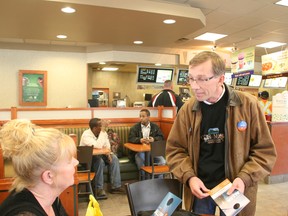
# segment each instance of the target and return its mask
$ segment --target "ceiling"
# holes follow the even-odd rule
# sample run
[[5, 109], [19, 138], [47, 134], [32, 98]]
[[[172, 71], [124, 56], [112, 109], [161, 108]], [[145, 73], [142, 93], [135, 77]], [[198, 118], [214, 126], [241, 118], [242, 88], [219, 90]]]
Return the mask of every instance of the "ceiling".
[[[148, 49], [156, 51], [165, 48], [173, 49], [206, 50], [215, 46], [217, 51], [230, 52], [231, 48], [242, 49], [269, 41], [288, 42], [288, 7], [275, 5], [276, 0], [161, 0], [58, 0], [0, 0], [0, 48], [40, 49], [51, 50], [76, 50], [88, 52], [89, 48], [111, 45], [129, 49], [142, 50]], [[194, 40], [194, 38], [206, 32], [226, 34], [229, 36], [214, 42]], [[266, 54], [286, 49], [286, 46], [272, 49], [256, 48], [256, 59], [260, 62], [260, 56]], [[60, 9], [66, 6], [70, 6], [76, 9], [76, 14], [63, 14]], [[168, 18], [176, 19], [176, 23], [172, 25], [166, 25], [161, 22]], [[64, 34], [69, 37], [64, 40], [56, 39], [57, 34]], [[143, 45], [134, 45], [133, 40], [144, 40]], [[95, 69], [101, 65], [94, 65]]]

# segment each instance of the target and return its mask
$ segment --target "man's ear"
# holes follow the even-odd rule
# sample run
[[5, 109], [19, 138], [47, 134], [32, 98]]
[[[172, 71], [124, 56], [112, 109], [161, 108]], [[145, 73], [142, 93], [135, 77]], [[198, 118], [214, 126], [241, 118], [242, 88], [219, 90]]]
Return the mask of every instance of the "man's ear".
[[221, 75], [219, 81], [220, 84], [222, 85], [223, 84], [225, 79], [225, 75]]
[[44, 183], [45, 181], [45, 183], [50, 185], [53, 184], [54, 180], [53, 182], [53, 173], [49, 170], [47, 170], [43, 172], [41, 176]]

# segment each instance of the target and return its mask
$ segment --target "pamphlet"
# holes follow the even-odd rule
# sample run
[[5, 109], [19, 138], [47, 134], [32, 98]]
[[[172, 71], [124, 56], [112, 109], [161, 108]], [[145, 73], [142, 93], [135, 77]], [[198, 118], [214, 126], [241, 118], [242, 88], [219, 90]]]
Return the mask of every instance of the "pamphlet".
[[161, 202], [159, 206], [158, 206], [156, 210], [153, 214], [152, 216], [171, 216], [175, 210], [181, 202], [182, 200], [178, 197], [172, 193], [170, 192], [167, 193], [167, 194]]
[[237, 190], [234, 190], [232, 194], [228, 196], [227, 192], [232, 185], [232, 183], [227, 179], [225, 179], [225, 180], [212, 189], [209, 193], [212, 198], [223, 212], [227, 216], [234, 216], [238, 214], [250, 201], [246, 196]]

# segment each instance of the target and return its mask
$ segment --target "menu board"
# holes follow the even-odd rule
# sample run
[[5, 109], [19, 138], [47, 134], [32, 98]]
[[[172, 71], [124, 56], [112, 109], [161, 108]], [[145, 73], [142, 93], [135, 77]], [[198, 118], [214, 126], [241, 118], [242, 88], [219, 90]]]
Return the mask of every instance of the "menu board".
[[137, 82], [140, 83], [147, 83], [147, 84], [151, 83], [162, 84], [167, 80], [172, 80], [173, 74], [174, 69], [166, 68], [160, 68], [142, 67], [138, 66], [138, 71]]
[[236, 86], [248, 86], [250, 77], [250, 75], [247, 75], [243, 76], [237, 77], [236, 84]]
[[188, 73], [188, 69], [179, 69], [178, 72], [177, 84], [179, 85], [186, 84], [187, 82]]
[[230, 73], [226, 72], [225, 75], [225, 76], [224, 80], [225, 84], [230, 85], [232, 85], [232, 74], [234, 73]]
[[266, 79], [263, 86], [265, 88], [285, 88], [287, 83], [287, 77], [276, 77], [278, 78]]
[[262, 79], [262, 75], [259, 75], [253, 74], [251, 75], [250, 76], [249, 85], [247, 86], [252, 87], [260, 87]]
[[236, 84], [236, 86], [240, 86], [253, 87], [260, 87], [262, 79], [262, 75], [250, 74], [252, 75], [248, 75], [237, 77]]

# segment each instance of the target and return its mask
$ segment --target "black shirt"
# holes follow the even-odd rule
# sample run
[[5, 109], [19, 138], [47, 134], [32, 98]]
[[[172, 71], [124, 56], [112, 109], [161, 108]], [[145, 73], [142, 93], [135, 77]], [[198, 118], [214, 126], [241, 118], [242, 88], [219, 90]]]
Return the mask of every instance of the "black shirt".
[[201, 124], [200, 151], [198, 169], [198, 176], [203, 182], [208, 189], [211, 189], [221, 182], [225, 177], [225, 171], [224, 167], [225, 163], [225, 134], [224, 130], [225, 124], [226, 106], [228, 98], [227, 90], [222, 98], [214, 104], [209, 105], [202, 102], [201, 103], [202, 120]]

